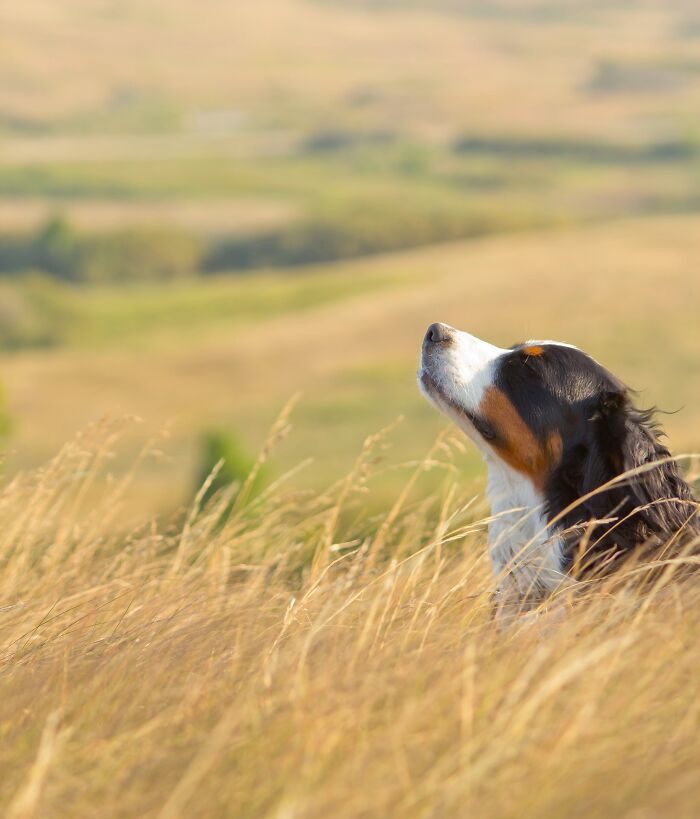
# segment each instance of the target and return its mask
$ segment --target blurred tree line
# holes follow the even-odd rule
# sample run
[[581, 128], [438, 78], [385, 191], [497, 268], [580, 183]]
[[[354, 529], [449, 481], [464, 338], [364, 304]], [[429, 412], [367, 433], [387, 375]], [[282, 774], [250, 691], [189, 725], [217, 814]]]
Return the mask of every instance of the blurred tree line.
[[3, 236], [0, 240], [0, 273], [15, 273], [27, 270], [40, 270], [62, 280], [79, 283], [173, 279], [191, 273], [199, 267], [201, 259], [201, 243], [193, 236], [181, 230], [162, 228], [131, 228], [96, 234], [81, 234], [63, 217], [54, 217], [34, 233]]
[[269, 267], [292, 267], [403, 249], [436, 242], [480, 236], [507, 230], [539, 226], [549, 222], [547, 215], [531, 209], [526, 212], [511, 209], [505, 212], [466, 202], [463, 206], [428, 204], [418, 207], [414, 203], [404, 204], [394, 202], [391, 208], [379, 205], [357, 206], [337, 213], [313, 215], [297, 222], [264, 232], [206, 240], [176, 227], [136, 227], [99, 233], [82, 233], [61, 216], [53, 218], [32, 233], [0, 235], [0, 275], [11, 276], [27, 271], [40, 271], [60, 280], [78, 284], [172, 280], [193, 275], [254, 270]]

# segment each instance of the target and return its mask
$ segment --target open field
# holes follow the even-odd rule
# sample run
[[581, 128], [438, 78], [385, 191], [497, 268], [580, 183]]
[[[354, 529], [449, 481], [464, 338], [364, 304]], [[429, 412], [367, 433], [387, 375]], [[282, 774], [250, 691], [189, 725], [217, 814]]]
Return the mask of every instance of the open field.
[[545, 122], [550, 132], [639, 136], [639, 129], [661, 128], [672, 112], [691, 111], [700, 99], [697, 80], [699, 20], [696, 4], [682, 0], [640, 3], [543, 0], [504, 0], [491, 3], [461, 3], [450, 0], [420, 0], [410, 3], [343, 0], [267, 0], [259, 4], [152, 0], [114, 4], [100, 0], [75, 0], [57, 5], [44, 0], [28, 0], [3, 7], [0, 104], [7, 125], [16, 129], [114, 132], [145, 123], [153, 130], [169, 130], [180, 121], [200, 130], [244, 130], [261, 125], [291, 128], [326, 127], [330, 117], [336, 125], [372, 129], [392, 127], [408, 133], [437, 136], [473, 126], [476, 112], [479, 127], [489, 130], [538, 133]]
[[0, 271], [42, 266], [43, 254], [5, 254], [3, 243], [60, 211], [82, 233], [164, 223], [203, 237], [229, 238], [227, 251], [208, 259], [216, 271], [298, 265], [527, 228], [696, 210], [700, 201], [700, 151], [695, 113], [700, 101], [700, 29], [697, 12], [690, 3], [502, 2], [491, 4], [423, 0], [408, 4], [315, 0], [267, 0], [257, 5], [173, 2], [106, 3], [102, 0], [71, 0], [58, 6], [31, 0], [2, 10], [0, 20]]
[[[633, 566], [614, 582], [563, 590], [534, 618], [494, 623], [481, 460], [418, 394], [414, 370], [427, 324], [442, 320], [502, 346], [532, 338], [565, 340], [586, 350], [639, 391], [641, 405], [660, 405], [674, 454], [700, 452], [700, 12], [696, 0], [198, 0], [24, 0], [0, 6], [0, 815], [13, 819], [225, 819], [512, 819], [697, 819], [700, 802], [700, 590], [674, 566], [643, 582]], [[697, 489], [700, 459], [682, 459]]]
[[[350, 464], [361, 439], [402, 415], [407, 419], [393, 434], [399, 459], [419, 458], [440, 427], [440, 421], [418, 394], [414, 377], [421, 336], [430, 320], [444, 320], [504, 346], [528, 338], [556, 338], [580, 345], [642, 392], [641, 402], [679, 413], [663, 418], [676, 452], [700, 448], [700, 329], [696, 316], [700, 295], [696, 261], [700, 254], [700, 221], [694, 216], [644, 220], [454, 244], [295, 273], [182, 284], [168, 289], [59, 291], [65, 334], [58, 348], [13, 353], [2, 358], [2, 372], [17, 425], [9, 458], [10, 469], [41, 463], [77, 431], [103, 415], [135, 414], [145, 421], [134, 433], [137, 439], [168, 424], [171, 436], [165, 450], [175, 458], [153, 466], [134, 498], [152, 509], [171, 509], [190, 496], [200, 431], [217, 425], [239, 432], [250, 451], [256, 451], [273, 416], [293, 393], [303, 393], [294, 417], [295, 433], [275, 457], [274, 469], [284, 471], [312, 454], [315, 460], [298, 479], [315, 485], [339, 476]], [[464, 462], [466, 471], [474, 475], [479, 464], [471, 451]]]
[[489, 598], [494, 586], [484, 553], [483, 506], [450, 478], [450, 439], [444, 438], [421, 467], [443, 475], [442, 488], [431, 495], [407, 485], [369, 520], [364, 512], [381, 439], [369, 442], [347, 477], [325, 491], [303, 495], [280, 486], [253, 502], [240, 495], [232, 513], [222, 524], [225, 496], [203, 511], [193, 507], [184, 526], [163, 530], [144, 520], [127, 535], [119, 535], [124, 486], [103, 479], [118, 438], [117, 426], [104, 424], [65, 448], [60, 459], [4, 489], [0, 497], [2, 696], [0, 700], [0, 809], [8, 819], [80, 817], [237, 817], [495, 817], [569, 819], [573, 817], [693, 817], [697, 816], [700, 712], [697, 675], [700, 616], [697, 582], [671, 582], [672, 569], [643, 589], [629, 585], [634, 576], [560, 595], [536, 620], [520, 620], [500, 630], [491, 619]]
[[[13, 419], [6, 472], [42, 464], [69, 436], [103, 415], [135, 414], [145, 422], [128, 439], [115, 469], [122, 471], [140, 436], [169, 428], [168, 459], [151, 465], [133, 494], [136, 512], [171, 512], [192, 496], [202, 434], [215, 427], [233, 430], [250, 453], [256, 449], [270, 420], [292, 393], [302, 392], [293, 435], [270, 467], [278, 473], [313, 454], [315, 460], [298, 479], [315, 486], [343, 472], [364, 436], [404, 414], [394, 436], [399, 459], [418, 458], [440, 425], [415, 392], [413, 374], [420, 336], [429, 321], [441, 318], [505, 345], [528, 336], [561, 337], [588, 349], [644, 392], [643, 401], [683, 411], [666, 419], [677, 449], [698, 445], [697, 240], [700, 175], [697, 111], [700, 65], [700, 19], [691, 3], [510, 2], [461, 4], [445, 0], [369, 4], [352, 0], [266, 0], [262, 4], [108, 3], [101, 0], [29, 1], [0, 11], [0, 315], [1, 373]], [[75, 272], [95, 236], [98, 275], [86, 264], [83, 278]], [[42, 227], [56, 215], [68, 220], [51, 240]], [[172, 271], [173, 241], [191, 261]], [[155, 226], [171, 229], [155, 239], [137, 232]], [[461, 461], [468, 475], [480, 474], [471, 454]], [[12, 256], [13, 241], [35, 251]], [[387, 493], [402, 476], [388, 474]]]

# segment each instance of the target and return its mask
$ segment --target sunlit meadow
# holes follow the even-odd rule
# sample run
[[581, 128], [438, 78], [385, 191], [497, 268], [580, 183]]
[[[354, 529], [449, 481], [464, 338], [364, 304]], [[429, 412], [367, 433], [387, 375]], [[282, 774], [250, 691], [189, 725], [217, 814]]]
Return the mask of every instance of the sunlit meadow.
[[[462, 444], [444, 433], [420, 462], [400, 465], [405, 485], [372, 519], [360, 513], [389, 462], [390, 429], [368, 438], [349, 474], [322, 492], [290, 491], [283, 477], [257, 497], [251, 490], [255, 474], [289, 431], [289, 406], [278, 419], [247, 483], [201, 502], [206, 485], [181, 522], [165, 528], [146, 522], [126, 530], [121, 519], [125, 483], [109, 477], [109, 463], [123, 424], [103, 422], [69, 444], [47, 467], [12, 481], [0, 497], [3, 607], [0, 611], [3, 677], [0, 710], [0, 798], [5, 816], [301, 817], [422, 816], [489, 817], [696, 816], [698, 728], [699, 595], [696, 583], [675, 578], [680, 564], [669, 562], [653, 582], [638, 583], [634, 568], [614, 581], [567, 589], [531, 616], [493, 619], [491, 597], [495, 587], [484, 549], [485, 510], [481, 500], [456, 483], [453, 462]], [[416, 490], [429, 471], [441, 474], [441, 489], [429, 495]], [[141, 459], [158, 457], [151, 443]]]
[[494, 615], [483, 467], [475, 451], [419, 395], [414, 378], [421, 338], [430, 321], [446, 321], [503, 347], [528, 338], [558, 338], [584, 348], [662, 410], [671, 448], [697, 487], [700, 444], [700, 14], [694, 0], [464, 0], [198, 0], [23, 0], [0, 7], [0, 814], [11, 819], [122, 817], [285, 819], [404, 817], [695, 819], [700, 812], [700, 590], [684, 568], [694, 560], [666, 561], [652, 577], [631, 565], [616, 579], [564, 588], [535, 613]]

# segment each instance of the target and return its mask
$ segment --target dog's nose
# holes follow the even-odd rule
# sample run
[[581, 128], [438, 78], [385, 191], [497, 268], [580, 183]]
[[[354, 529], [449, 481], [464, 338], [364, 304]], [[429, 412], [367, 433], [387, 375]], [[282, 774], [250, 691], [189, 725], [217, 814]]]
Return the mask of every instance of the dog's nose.
[[436, 344], [449, 342], [453, 340], [455, 333], [455, 329], [446, 324], [437, 322], [430, 325], [427, 330], [425, 338], [425, 343], [431, 343]]

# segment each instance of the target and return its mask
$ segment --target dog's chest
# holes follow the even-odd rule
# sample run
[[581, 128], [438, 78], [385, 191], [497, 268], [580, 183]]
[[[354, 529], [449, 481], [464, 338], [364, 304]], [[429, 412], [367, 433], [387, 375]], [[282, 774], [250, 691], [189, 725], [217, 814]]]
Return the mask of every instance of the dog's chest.
[[560, 536], [550, 533], [544, 513], [544, 500], [531, 481], [506, 465], [488, 459], [488, 492], [492, 514], [489, 526], [489, 551], [494, 573], [507, 585], [516, 585], [519, 595], [532, 596], [550, 592], [560, 584], [564, 576], [563, 546]]

